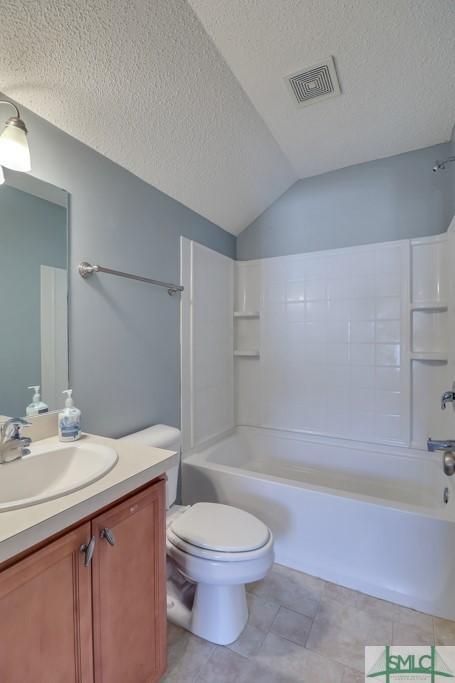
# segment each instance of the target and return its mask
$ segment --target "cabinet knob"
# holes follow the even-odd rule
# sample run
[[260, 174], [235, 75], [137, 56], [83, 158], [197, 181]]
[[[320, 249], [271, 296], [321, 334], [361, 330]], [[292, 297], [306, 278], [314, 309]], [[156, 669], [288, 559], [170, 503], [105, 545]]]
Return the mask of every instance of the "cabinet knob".
[[80, 546], [80, 552], [85, 553], [84, 566], [87, 567], [89, 566], [92, 560], [94, 552], [96, 540], [93, 535], [89, 542]]
[[105, 539], [111, 546], [115, 546], [115, 538], [114, 534], [112, 530], [108, 528], [103, 528], [100, 533], [100, 537]]

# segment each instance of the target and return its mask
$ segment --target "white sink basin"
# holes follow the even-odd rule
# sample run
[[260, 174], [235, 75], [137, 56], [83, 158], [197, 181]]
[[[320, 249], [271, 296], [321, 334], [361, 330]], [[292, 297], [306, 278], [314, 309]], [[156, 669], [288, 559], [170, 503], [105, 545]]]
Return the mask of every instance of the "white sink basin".
[[113, 468], [118, 460], [118, 454], [114, 449], [100, 444], [84, 444], [83, 440], [79, 442], [31, 445], [31, 454], [15, 461], [0, 465], [0, 512], [30, 506], [63, 496], [82, 488], [101, 478]]

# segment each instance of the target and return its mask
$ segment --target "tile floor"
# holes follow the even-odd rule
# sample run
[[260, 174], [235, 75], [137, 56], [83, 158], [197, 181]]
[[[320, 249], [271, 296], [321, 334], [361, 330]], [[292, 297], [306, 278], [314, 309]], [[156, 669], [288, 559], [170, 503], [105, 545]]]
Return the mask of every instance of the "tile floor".
[[363, 683], [364, 645], [402, 645], [455, 644], [455, 622], [436, 618], [341, 587], [279, 565], [275, 565], [265, 580], [248, 586], [249, 621], [239, 640], [227, 647], [217, 646], [202, 640], [175, 626], [169, 624], [169, 666], [163, 683], [302, 683]]

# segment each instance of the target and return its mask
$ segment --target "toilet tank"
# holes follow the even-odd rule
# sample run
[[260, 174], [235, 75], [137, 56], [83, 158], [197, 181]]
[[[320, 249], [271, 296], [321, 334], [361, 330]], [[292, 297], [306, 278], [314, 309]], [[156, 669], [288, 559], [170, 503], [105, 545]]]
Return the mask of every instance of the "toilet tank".
[[179, 460], [177, 464], [169, 468], [166, 472], [167, 476], [166, 491], [166, 506], [168, 510], [175, 502], [177, 495], [178, 476], [180, 463], [181, 441], [181, 433], [179, 429], [166, 425], [158, 424], [123, 437], [121, 440], [135, 441], [144, 446], [149, 446], [168, 450], [175, 451], [179, 454]]

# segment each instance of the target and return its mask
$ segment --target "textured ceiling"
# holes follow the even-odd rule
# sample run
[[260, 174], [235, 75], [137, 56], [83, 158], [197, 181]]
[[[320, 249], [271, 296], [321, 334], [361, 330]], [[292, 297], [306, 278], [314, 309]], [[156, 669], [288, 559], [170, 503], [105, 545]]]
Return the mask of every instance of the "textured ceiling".
[[[299, 179], [346, 166], [427, 146], [449, 140], [455, 120], [455, 3], [451, 0], [228, 0], [189, 0], [204, 26], [289, 159]], [[282, 77], [330, 56], [335, 58], [343, 95], [301, 109], [293, 103]]]
[[227, 230], [237, 233], [251, 221], [274, 199], [287, 189], [294, 179], [290, 164], [185, 0], [34, 0], [0, 0], [0, 89], [46, 119]]
[[[454, 3], [448, 0], [206, 0], [0, 0], [0, 89], [51, 122], [232, 233], [238, 233], [301, 176], [303, 177], [448, 140], [454, 121], [455, 86]], [[282, 77], [334, 54], [343, 95], [302, 109], [294, 105]]]

